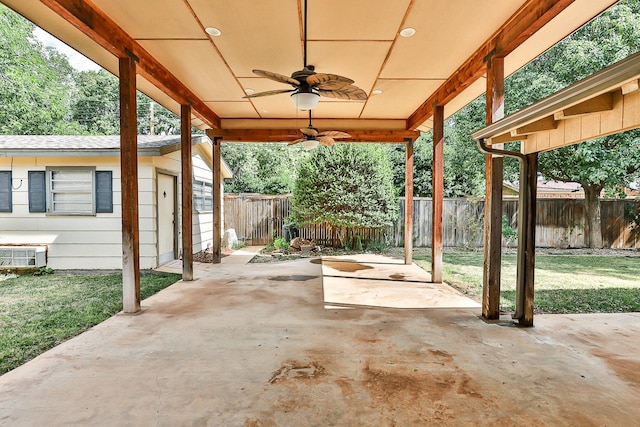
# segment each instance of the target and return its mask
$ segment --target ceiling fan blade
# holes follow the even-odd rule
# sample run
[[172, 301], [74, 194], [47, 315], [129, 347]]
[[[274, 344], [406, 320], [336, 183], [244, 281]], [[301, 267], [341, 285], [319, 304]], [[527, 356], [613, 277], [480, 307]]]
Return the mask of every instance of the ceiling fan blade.
[[320, 137], [324, 136], [334, 138], [348, 138], [352, 137], [348, 133], [339, 131], [323, 131], [325, 132], [321, 132], [317, 135]]
[[333, 138], [326, 136], [322, 136], [317, 138], [320, 144], [330, 147], [334, 145], [335, 142]]
[[267, 78], [274, 81], [290, 84], [296, 86], [300, 85], [299, 81], [288, 76], [273, 72], [256, 69], [254, 68], [253, 73], [261, 77]]
[[315, 137], [317, 134], [318, 136], [318, 131], [316, 129], [309, 127], [305, 128], [301, 128], [300, 131], [305, 135]]
[[334, 74], [317, 73], [310, 76], [306, 79], [307, 83], [313, 86], [317, 86], [319, 89], [323, 89], [330, 90], [350, 85], [351, 85], [355, 82], [352, 79]]
[[247, 95], [242, 98], [254, 98], [258, 97], [269, 96], [278, 94], [283, 93], [293, 92], [298, 89], [283, 89], [279, 90], [274, 90], [262, 92], [255, 93], [248, 95]]
[[287, 145], [289, 146], [292, 145], [299, 143], [305, 140], [307, 138], [301, 138], [299, 139], [298, 139], [288, 143]]
[[319, 93], [321, 96], [340, 99], [365, 101], [367, 98], [366, 92], [360, 88], [356, 86], [352, 85], [348, 85], [338, 89], [332, 90], [324, 90], [320, 89]]

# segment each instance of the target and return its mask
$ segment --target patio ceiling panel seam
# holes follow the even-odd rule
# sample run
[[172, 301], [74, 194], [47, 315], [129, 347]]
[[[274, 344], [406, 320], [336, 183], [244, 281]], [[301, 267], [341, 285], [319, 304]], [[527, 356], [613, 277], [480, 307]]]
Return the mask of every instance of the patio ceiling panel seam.
[[[396, 34], [391, 44], [374, 80], [371, 88], [371, 92], [375, 89], [377, 84], [381, 79], [381, 75], [389, 59], [398, 40], [401, 30], [404, 26], [413, 7], [415, 0], [410, 0], [404, 15], [396, 32]], [[361, 118], [365, 111], [367, 107], [371, 94], [370, 92], [368, 97], [367, 97], [358, 117]]]

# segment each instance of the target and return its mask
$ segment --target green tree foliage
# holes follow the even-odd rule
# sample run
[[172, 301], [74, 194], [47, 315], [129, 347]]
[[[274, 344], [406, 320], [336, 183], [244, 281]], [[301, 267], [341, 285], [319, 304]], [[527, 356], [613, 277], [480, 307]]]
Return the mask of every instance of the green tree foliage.
[[[444, 165], [444, 197], [463, 197], [484, 194], [484, 155], [479, 151], [475, 142], [470, 136], [472, 132], [484, 126], [484, 101], [482, 97], [465, 107], [445, 122]], [[430, 197], [432, 193], [432, 184], [433, 132], [423, 134], [414, 144], [414, 197]], [[405, 148], [401, 145], [388, 147], [389, 157], [393, 165], [394, 177], [394, 185], [398, 194], [404, 195], [405, 185]]]
[[295, 180], [297, 176], [297, 166], [301, 160], [309, 154], [299, 146], [289, 146], [282, 144], [265, 143], [261, 144], [243, 144], [224, 143], [221, 149], [221, 154], [234, 173], [233, 179], [225, 181], [225, 191], [232, 193], [288, 194], [293, 191]]
[[298, 176], [293, 194], [292, 209], [294, 220], [299, 223], [319, 223], [326, 222], [336, 228], [343, 230], [343, 238], [348, 229], [356, 227], [380, 228], [393, 225], [398, 215], [398, 203], [393, 184], [393, 173], [388, 157], [388, 150], [376, 145], [350, 144], [338, 144], [330, 148], [322, 147], [313, 151], [310, 156], [302, 161], [298, 170]]
[[[75, 84], [77, 88], [77, 96], [73, 99], [72, 110], [73, 118], [81, 125], [85, 133], [96, 135], [111, 135], [118, 134], [120, 126], [119, 107], [119, 83], [117, 77], [102, 68], [98, 71], [83, 71], [75, 73]], [[176, 135], [180, 133], [180, 118], [170, 111], [156, 103], [142, 93], [137, 92], [137, 122], [138, 134], [147, 135], [151, 133], [151, 126], [152, 120], [154, 134]], [[152, 119], [151, 108], [153, 108], [153, 120]], [[194, 128], [192, 132], [198, 132]]]
[[71, 100], [74, 93], [72, 81], [72, 70], [66, 58], [50, 48], [46, 47], [33, 38], [34, 25], [0, 3], [0, 106], [0, 134], [75, 134], [80, 131], [78, 125], [71, 120], [70, 113]]
[[119, 133], [119, 84], [117, 78], [102, 68], [98, 71], [84, 71], [75, 73], [75, 82], [77, 89], [77, 95], [73, 101], [72, 112], [73, 117], [82, 127], [86, 133], [96, 135], [115, 135]]
[[[139, 135], [147, 135], [151, 134], [151, 123], [153, 123], [153, 134], [158, 135], [179, 135], [181, 131], [180, 117], [175, 114], [161, 105], [157, 103], [141, 92], [137, 92], [137, 126]], [[192, 128], [192, 134], [203, 133], [198, 128]]]
[[[506, 108], [508, 112], [513, 112], [598, 71], [640, 50], [640, 0], [623, 0], [526, 66], [506, 81]], [[611, 194], [640, 178], [640, 152], [637, 148], [640, 137], [638, 129], [629, 132], [613, 135], [547, 152], [541, 153], [539, 157], [539, 170], [546, 179], [580, 183], [585, 192], [585, 202], [588, 224], [585, 243], [593, 247], [601, 247], [603, 243], [600, 222], [600, 193], [604, 188]]]
[[[105, 70], [80, 72], [73, 70], [65, 56], [37, 41], [33, 35], [36, 26], [5, 6], [0, 4], [0, 105], [0, 134], [80, 134], [111, 135], [119, 133], [119, 86], [117, 78]], [[154, 110], [154, 134], [180, 134], [180, 120], [175, 114], [156, 104]], [[150, 134], [150, 116], [149, 107], [152, 101], [144, 94], [138, 93], [138, 129], [140, 134]], [[194, 133], [200, 132], [193, 128]]]

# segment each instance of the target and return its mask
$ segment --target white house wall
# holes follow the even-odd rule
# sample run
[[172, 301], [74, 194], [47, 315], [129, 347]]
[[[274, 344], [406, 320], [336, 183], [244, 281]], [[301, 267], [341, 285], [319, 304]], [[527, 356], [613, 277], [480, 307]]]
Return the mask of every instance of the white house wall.
[[[194, 211], [192, 214], [193, 230], [192, 243], [194, 253], [204, 250], [212, 245], [213, 233], [213, 213], [210, 211], [200, 213]], [[212, 171], [209, 165], [203, 160], [202, 156], [199, 152], [199, 146], [195, 146], [193, 150], [192, 162], [194, 179], [211, 183], [212, 181]], [[180, 170], [181, 162], [181, 153], [178, 151], [163, 156], [154, 158], [154, 167], [160, 170]], [[177, 180], [178, 184], [177, 195], [178, 193], [178, 203], [180, 206], [181, 194], [181, 176], [179, 175]], [[179, 236], [179, 241], [178, 246], [180, 252], [182, 248], [181, 230], [178, 230]], [[182, 221], [182, 213], [180, 208], [178, 221]]]
[[[56, 269], [122, 269], [120, 158], [116, 157], [18, 157], [14, 158], [0, 157], [0, 170], [11, 170], [13, 186], [12, 201], [13, 213], [0, 213], [0, 245], [44, 245], [48, 247], [47, 266]], [[44, 213], [30, 213], [28, 205], [28, 171], [44, 170], [57, 166], [84, 166], [112, 172], [113, 204], [113, 213], [97, 213], [93, 216], [48, 215]], [[158, 266], [157, 239], [156, 177], [158, 172], [168, 172], [177, 176], [178, 211], [180, 211], [181, 190], [180, 179], [180, 151], [158, 157], [139, 156], [138, 163], [140, 258], [140, 269], [154, 268]], [[193, 213], [193, 251], [197, 252], [212, 244], [212, 212]], [[194, 176], [203, 181], [212, 182], [212, 171], [197, 153], [194, 146]], [[181, 235], [177, 239], [181, 247]]]
[[[56, 269], [120, 269], [122, 265], [120, 172], [119, 157], [52, 157], [48, 158], [38, 157], [19, 157], [11, 159], [5, 157], [0, 159], [0, 167], [4, 170], [12, 169], [13, 193], [13, 213], [0, 213], [2, 228], [0, 235], [0, 245], [26, 244], [48, 246], [47, 266]], [[43, 213], [30, 213], [28, 205], [28, 171], [44, 170], [52, 166], [83, 166], [112, 171], [113, 175], [113, 213], [98, 213], [94, 216], [82, 216], [50, 215]]]

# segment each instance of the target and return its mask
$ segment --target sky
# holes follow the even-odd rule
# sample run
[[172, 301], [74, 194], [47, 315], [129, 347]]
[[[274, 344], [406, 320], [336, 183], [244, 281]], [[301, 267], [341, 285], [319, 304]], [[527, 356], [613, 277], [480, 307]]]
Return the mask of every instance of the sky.
[[50, 46], [54, 48], [59, 52], [67, 57], [71, 66], [78, 71], [95, 70], [99, 70], [101, 67], [78, 52], [51, 35], [40, 28], [36, 28], [34, 35], [40, 42], [47, 46]]

